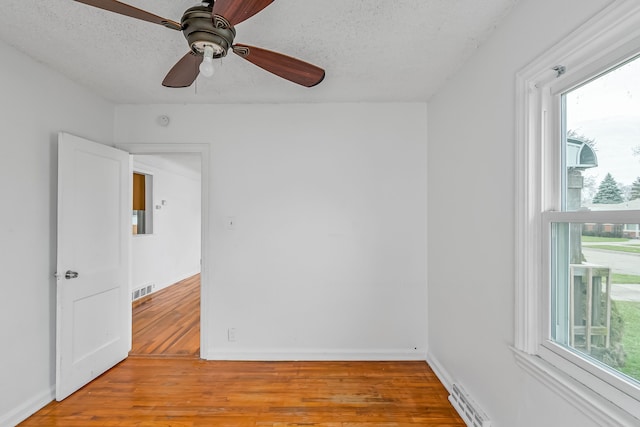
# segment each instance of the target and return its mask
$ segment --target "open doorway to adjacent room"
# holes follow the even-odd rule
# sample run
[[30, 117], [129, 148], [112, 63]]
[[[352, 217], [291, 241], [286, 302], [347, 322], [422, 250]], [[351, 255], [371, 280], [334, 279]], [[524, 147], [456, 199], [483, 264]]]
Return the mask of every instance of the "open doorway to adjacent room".
[[202, 169], [200, 153], [132, 154], [133, 175], [133, 197], [131, 257], [132, 313], [132, 349], [129, 356], [172, 357], [200, 357], [200, 313], [202, 209]]

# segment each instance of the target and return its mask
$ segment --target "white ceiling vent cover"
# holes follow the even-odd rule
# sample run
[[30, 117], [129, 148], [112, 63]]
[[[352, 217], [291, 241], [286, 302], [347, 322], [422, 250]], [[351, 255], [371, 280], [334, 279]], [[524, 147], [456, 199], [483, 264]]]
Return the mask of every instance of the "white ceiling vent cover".
[[468, 395], [464, 389], [459, 384], [452, 384], [452, 391], [448, 399], [452, 404], [463, 419], [468, 427], [491, 427], [491, 423], [486, 415]]

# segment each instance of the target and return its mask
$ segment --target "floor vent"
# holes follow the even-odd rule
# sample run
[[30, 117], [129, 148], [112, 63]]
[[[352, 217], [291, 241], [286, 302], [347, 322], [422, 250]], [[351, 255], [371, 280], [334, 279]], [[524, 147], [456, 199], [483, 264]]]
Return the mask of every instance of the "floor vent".
[[135, 289], [132, 293], [132, 301], [134, 301], [143, 297], [153, 292], [155, 286], [154, 284], [150, 284], [137, 289]]
[[452, 391], [449, 397], [449, 400], [466, 423], [468, 427], [490, 427], [491, 424], [488, 418], [461, 386], [457, 384], [452, 384]]

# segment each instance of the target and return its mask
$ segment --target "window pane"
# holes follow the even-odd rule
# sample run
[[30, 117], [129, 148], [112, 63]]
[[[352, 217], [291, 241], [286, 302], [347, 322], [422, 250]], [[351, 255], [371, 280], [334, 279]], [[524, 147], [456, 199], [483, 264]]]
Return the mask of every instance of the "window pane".
[[153, 201], [152, 197], [153, 191], [153, 175], [135, 172], [133, 173], [132, 204], [132, 235], [147, 234], [153, 234]]
[[564, 210], [573, 211], [587, 208], [593, 210], [609, 210], [640, 209], [640, 59], [637, 58], [563, 95], [562, 100], [564, 109], [563, 126], [566, 133], [564, 148], [564, 166], [565, 175], [563, 193]]
[[554, 223], [552, 229], [552, 341], [592, 358], [636, 381], [640, 381], [640, 242], [637, 238], [639, 231], [638, 224], [571, 223]]

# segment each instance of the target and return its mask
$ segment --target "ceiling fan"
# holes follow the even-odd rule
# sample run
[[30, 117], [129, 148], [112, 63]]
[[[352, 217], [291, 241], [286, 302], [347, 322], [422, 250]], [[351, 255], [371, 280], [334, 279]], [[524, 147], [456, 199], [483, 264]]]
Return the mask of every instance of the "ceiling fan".
[[183, 15], [180, 23], [159, 16], [115, 0], [75, 0], [75, 1], [116, 13], [161, 25], [173, 30], [182, 31], [189, 45], [191, 50], [178, 61], [168, 73], [162, 82], [163, 86], [175, 88], [190, 86], [200, 73], [210, 77], [213, 73], [212, 59], [225, 57], [230, 49], [242, 58], [280, 77], [303, 86], [310, 87], [317, 85], [324, 79], [325, 73], [323, 69], [295, 58], [279, 53], [252, 46], [233, 43], [236, 35], [235, 26], [256, 14], [271, 4], [275, 0], [212, 0], [203, 2], [186, 10]]

